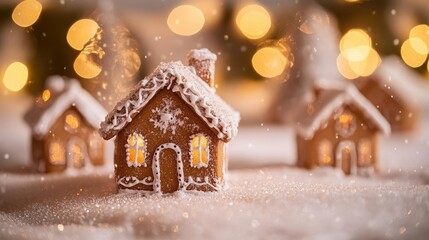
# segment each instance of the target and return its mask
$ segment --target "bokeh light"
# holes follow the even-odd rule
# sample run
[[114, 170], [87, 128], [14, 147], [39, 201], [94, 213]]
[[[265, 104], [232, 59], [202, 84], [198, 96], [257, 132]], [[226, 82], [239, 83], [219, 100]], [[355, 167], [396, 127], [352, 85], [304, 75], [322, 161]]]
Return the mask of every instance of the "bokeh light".
[[416, 68], [422, 66], [426, 60], [427, 56], [427, 54], [422, 54], [418, 52], [412, 47], [410, 39], [408, 39], [402, 44], [401, 49], [401, 56], [404, 62], [411, 67]]
[[428, 53], [428, 48], [425, 42], [420, 38], [416, 37], [411, 37], [413, 38], [409, 38], [410, 44], [414, 51], [415, 51], [420, 54], [425, 55], [429, 54]]
[[346, 78], [351, 80], [359, 77], [359, 75], [354, 72], [349, 65], [349, 61], [345, 58], [343, 54], [339, 54], [338, 58], [337, 59], [337, 67], [340, 73]]
[[[422, 40], [425, 44], [427, 49], [429, 49], [429, 26], [425, 24], [421, 24], [416, 26], [411, 29], [409, 36], [410, 39], [417, 38]], [[414, 44], [412, 44], [413, 46], [414, 48]]]
[[12, 91], [16, 92], [20, 90], [26, 85], [28, 78], [28, 69], [25, 64], [24, 64], [20, 62], [14, 62], [8, 66], [5, 72], [3, 79], [3, 83], [6, 88]]
[[343, 53], [345, 58], [350, 61], [363, 61], [369, 54], [371, 50], [372, 46], [371, 39], [366, 32], [360, 29], [352, 29], [347, 32], [340, 40], [340, 49]]
[[167, 24], [171, 31], [179, 35], [185, 36], [189, 36], [193, 35], [197, 33], [201, 30], [204, 25], [205, 21], [204, 15], [200, 9], [194, 6], [190, 5], [182, 5], [173, 9], [170, 13], [167, 19]]
[[370, 37], [366, 32], [361, 29], [351, 29], [341, 38], [340, 43], [340, 53], [337, 59], [337, 67], [339, 71], [345, 78], [350, 79], [355, 79], [359, 77], [365, 77], [371, 75], [377, 68], [381, 64], [381, 59], [379, 55], [376, 50], [372, 48], [372, 41]]
[[94, 78], [99, 75], [102, 69], [102, 68], [91, 60], [88, 55], [84, 53], [80, 53], [75, 60], [73, 66], [75, 71], [80, 77], [88, 79]]
[[28, 27], [34, 24], [38, 19], [41, 13], [42, 9], [42, 4], [39, 2], [35, 0], [26, 0], [21, 2], [14, 8], [14, 9], [12, 13], [12, 20], [18, 25], [22, 27]]
[[82, 50], [84, 46], [96, 33], [99, 28], [99, 25], [94, 20], [90, 19], [83, 19], [76, 21], [69, 29], [66, 37], [67, 41], [71, 47], [77, 50]]
[[43, 101], [47, 102], [50, 98], [51, 96], [50, 90], [46, 89], [45, 89], [42, 94], [42, 97]]
[[252, 59], [252, 63], [253, 67], [258, 74], [264, 77], [270, 78], [278, 76], [284, 72], [287, 63], [287, 59], [279, 49], [272, 47], [265, 47], [260, 49], [253, 55]]
[[236, 17], [236, 23], [243, 35], [250, 39], [258, 39], [263, 37], [267, 34], [271, 27], [271, 17], [268, 11], [263, 7], [259, 5], [254, 4], [248, 5], [242, 8], [238, 13]]

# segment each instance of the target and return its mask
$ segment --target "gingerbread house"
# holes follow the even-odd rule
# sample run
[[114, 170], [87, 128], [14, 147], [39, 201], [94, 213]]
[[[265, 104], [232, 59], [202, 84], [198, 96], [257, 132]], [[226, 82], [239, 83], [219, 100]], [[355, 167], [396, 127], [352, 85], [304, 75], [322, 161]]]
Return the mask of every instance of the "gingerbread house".
[[420, 99], [415, 88], [427, 88], [427, 86], [423, 86], [425, 81], [405, 65], [400, 58], [391, 56], [383, 59], [382, 63], [376, 71], [369, 77], [357, 79], [354, 82], [363, 95], [373, 103], [390, 124], [393, 132], [409, 131], [415, 129], [418, 124], [418, 121], [421, 115], [421, 110], [419, 107]]
[[106, 112], [102, 106], [86, 91], [82, 88], [77, 80], [71, 79], [65, 79], [59, 76], [53, 76], [48, 79], [47, 84], [47, 88], [25, 115], [24, 119], [30, 127], [32, 132], [32, 158], [39, 171], [48, 173], [53, 172], [58, 172], [75, 173], [91, 171], [104, 165], [104, 142], [97, 133], [98, 126], [105, 116]]
[[352, 85], [341, 90], [340, 89], [322, 90], [315, 101], [299, 111], [295, 116], [297, 136], [297, 166], [308, 168], [321, 167], [335, 167], [343, 170], [345, 174], [358, 174], [369, 175], [377, 171], [377, 138], [378, 132], [386, 134], [390, 134], [390, 128], [389, 124], [376, 108]]
[[239, 119], [239, 113], [234, 110], [215, 93], [214, 82], [214, 74], [216, 55], [205, 49], [191, 51], [188, 56], [190, 66], [186, 66], [179, 62], [161, 63], [152, 74], [140, 81], [134, 89], [108, 114], [99, 131], [102, 137], [107, 140], [116, 136], [114, 161], [117, 186], [120, 191], [138, 191], [144, 193], [171, 193], [177, 191], [217, 191], [223, 188], [225, 177], [225, 171], [227, 167], [227, 143], [237, 134]]

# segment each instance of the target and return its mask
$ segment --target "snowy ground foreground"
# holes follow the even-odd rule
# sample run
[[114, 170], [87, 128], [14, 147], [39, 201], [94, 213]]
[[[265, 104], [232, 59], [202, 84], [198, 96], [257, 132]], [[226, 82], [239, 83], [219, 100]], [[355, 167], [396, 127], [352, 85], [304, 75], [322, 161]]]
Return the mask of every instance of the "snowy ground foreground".
[[240, 237], [247, 239], [426, 239], [429, 234], [429, 186], [418, 178], [399, 179], [393, 176], [384, 176], [373, 179], [345, 177], [334, 171], [308, 171], [285, 167], [273, 168], [245, 169], [231, 171], [229, 189], [219, 194], [213, 193], [186, 194], [163, 197], [152, 196], [144, 197], [134, 194], [114, 194], [114, 185], [113, 178], [107, 176], [91, 176], [69, 177], [61, 175], [30, 175], [0, 174], [0, 239], [142, 239], [236, 239]]

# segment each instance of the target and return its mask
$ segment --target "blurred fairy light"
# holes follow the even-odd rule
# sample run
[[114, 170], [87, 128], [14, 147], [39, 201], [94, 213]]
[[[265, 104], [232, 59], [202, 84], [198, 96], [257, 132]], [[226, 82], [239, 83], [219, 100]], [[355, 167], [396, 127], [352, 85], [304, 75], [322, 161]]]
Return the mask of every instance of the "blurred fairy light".
[[100, 73], [102, 69], [101, 66], [100, 66], [93, 61], [91, 60], [89, 55], [84, 53], [80, 53], [75, 60], [73, 66], [75, 71], [79, 76], [83, 78], [90, 79], [97, 77]]
[[45, 89], [42, 94], [42, 98], [44, 102], [47, 102], [50, 98], [51, 97], [51, 93], [49, 89]]
[[90, 19], [81, 19], [72, 24], [72, 25], [69, 29], [66, 37], [67, 41], [71, 47], [77, 50], [81, 50], [83, 49], [85, 44], [94, 36], [99, 28], [99, 25], [94, 20]]
[[8, 66], [5, 72], [3, 79], [3, 83], [6, 88], [12, 91], [16, 92], [20, 90], [26, 85], [28, 78], [28, 69], [25, 64], [24, 64], [20, 62], [14, 62]]
[[203, 12], [198, 8], [194, 6], [190, 5], [180, 5], [172, 10], [169, 15], [167, 19], [167, 24], [171, 31], [179, 35], [186, 36], [190, 36], [195, 34], [199, 32], [203, 27], [205, 22], [205, 18]]
[[352, 29], [347, 32], [340, 40], [340, 49], [344, 54], [345, 58], [350, 61], [361, 61], [368, 57], [371, 50], [372, 43], [370, 38], [367, 33], [360, 29]]
[[235, 20], [238, 27], [241, 32], [245, 36], [250, 39], [259, 39], [263, 37], [267, 34], [271, 27], [271, 17], [269, 13], [265, 8], [261, 6], [256, 4], [251, 4], [253, 5], [248, 5], [242, 8], [238, 13]]
[[360, 29], [351, 29], [341, 38], [340, 43], [340, 53], [337, 59], [337, 67], [339, 71], [345, 78], [350, 79], [354, 79], [360, 77], [365, 77], [370, 75], [374, 72], [381, 62], [381, 59], [377, 51], [372, 48], [372, 41], [367, 33]]
[[253, 55], [252, 59], [252, 63], [253, 67], [258, 74], [264, 77], [271, 78], [281, 75], [285, 69], [287, 64], [287, 59], [284, 55], [278, 48], [272, 47], [265, 47], [260, 49]]
[[424, 24], [416, 26], [412, 28], [409, 34], [409, 38], [402, 43], [401, 50], [401, 56], [404, 62], [409, 66], [415, 68], [422, 66], [425, 62], [429, 53], [429, 26]]
[[36, 0], [27, 0], [20, 2], [14, 9], [12, 13], [12, 20], [18, 25], [22, 27], [28, 27], [34, 24], [38, 19], [41, 13], [42, 9], [42, 4]]

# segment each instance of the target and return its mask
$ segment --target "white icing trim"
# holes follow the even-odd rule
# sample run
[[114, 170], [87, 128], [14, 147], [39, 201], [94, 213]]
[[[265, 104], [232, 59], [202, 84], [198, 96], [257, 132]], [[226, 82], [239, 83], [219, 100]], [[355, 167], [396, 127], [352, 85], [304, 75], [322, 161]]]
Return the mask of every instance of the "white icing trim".
[[[138, 162], [138, 151], [141, 150], [143, 151], [144, 158], [143, 165], [145, 167], [147, 167], [147, 162], [146, 164], [147, 156], [147, 139], [143, 137], [143, 135], [139, 133], [135, 132], [131, 134], [130, 134], [127, 139], [127, 143], [125, 144], [126, 152], [126, 158], [127, 166], [130, 167], [138, 167], [142, 166], [142, 164]], [[134, 148], [136, 150], [135, 153], [136, 154], [134, 163], [131, 163], [130, 160], [130, 148]], [[128, 143], [131, 137], [134, 137], [136, 140], [136, 145], [134, 146], [130, 146]], [[137, 144], [137, 138], [139, 138], [143, 139], [144, 143], [144, 145], [141, 149]]]
[[188, 177], [188, 181], [185, 182], [184, 186], [184, 191], [196, 191], [194, 190], [188, 190], [186, 189], [190, 186], [195, 186], [199, 187], [204, 186], [212, 188], [212, 190], [219, 191], [222, 189], [221, 180], [217, 178], [212, 178], [211, 180], [215, 181], [214, 185], [210, 183], [209, 179], [207, 176], [202, 179], [198, 177], [194, 180], [194, 178], [190, 176]]
[[36, 138], [40, 139], [48, 133], [52, 126], [61, 115], [70, 107], [74, 106], [89, 124], [94, 128], [98, 128], [106, 113], [105, 109], [86, 91], [82, 88], [77, 80], [73, 79], [69, 79], [67, 82], [63, 92], [59, 93], [50, 100], [52, 102], [40, 107], [36, 105], [27, 112], [25, 116], [25, 119], [32, 129], [33, 133]]
[[[132, 176], [124, 176], [117, 181], [117, 184], [123, 186], [127, 188], [130, 188], [139, 184], [141, 184], [147, 186], [152, 186], [154, 183], [154, 179], [150, 176], [148, 176], [144, 178], [141, 180], [136, 177]], [[143, 190], [146, 191], [148, 190]]]
[[201, 48], [203, 49], [194, 49], [189, 52], [187, 56], [189, 60], [190, 59], [192, 58], [200, 61], [205, 60], [210, 60], [215, 61], [217, 60], [217, 56], [206, 48]]
[[[199, 133], [191, 136], [190, 137], [189, 148], [190, 146], [190, 166], [194, 168], [200, 168], [205, 167], [206, 169], [209, 165], [210, 160], [211, 158], [210, 149], [211, 141], [210, 137], [206, 135], [203, 133]], [[193, 139], [196, 137], [200, 137], [202, 137], [201, 136], [206, 138], [207, 141], [207, 145], [205, 149], [204, 150], [201, 146], [201, 141], [199, 144], [198, 150], [197, 148], [193, 148], [192, 143]], [[199, 151], [199, 164], [195, 165], [193, 163], [193, 150], [197, 150]], [[205, 151], [206, 151], [207, 163], [203, 163], [202, 160], [202, 152]], [[200, 142], [201, 140], [201, 138], [200, 138]]]
[[177, 160], [177, 167], [179, 186], [178, 191], [182, 190], [184, 187], [185, 182], [184, 179], [183, 163], [182, 158], [182, 154], [179, 146], [173, 143], [166, 143], [161, 145], [156, 149], [153, 157], [152, 168], [153, 173], [154, 177], [153, 188], [154, 192], [160, 194], [162, 193], [161, 187], [161, 183], [160, 174], [161, 176], [160, 167], [160, 162], [159, 158], [161, 150], [170, 149], [174, 150], [177, 155], [176, 162]]
[[185, 101], [206, 124], [216, 132], [219, 138], [225, 138], [229, 140], [237, 134], [238, 128], [238, 123], [240, 119], [239, 113], [235, 111], [218, 96], [214, 92], [205, 82], [187, 67], [180, 62], [171, 62], [169, 63], [161, 63], [153, 74], [142, 80], [130, 94], [118, 104], [101, 125], [100, 132], [104, 139], [109, 139], [115, 135], [127, 124], [132, 121], [132, 119], [156, 94], [160, 90], [165, 88], [173, 92], [178, 92], [180, 97]]

